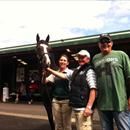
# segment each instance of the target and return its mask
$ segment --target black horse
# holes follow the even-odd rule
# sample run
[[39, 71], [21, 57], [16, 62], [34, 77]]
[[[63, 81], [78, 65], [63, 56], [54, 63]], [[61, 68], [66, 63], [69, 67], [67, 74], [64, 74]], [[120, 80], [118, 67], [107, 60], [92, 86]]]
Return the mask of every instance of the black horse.
[[[39, 84], [41, 91], [40, 90], [43, 99], [43, 103], [45, 108], [47, 112], [48, 117], [51, 128], [51, 130], [55, 130], [54, 119], [53, 121], [52, 106], [52, 87], [53, 89], [52, 85], [46, 84], [45, 83], [45, 79], [48, 75], [48, 73], [46, 71], [46, 67], [52, 65], [52, 60], [50, 59], [49, 50], [48, 44], [49, 42], [49, 38], [50, 40], [49, 34], [46, 39], [47, 40], [40, 40], [40, 38], [38, 34], [37, 34], [36, 38], [37, 44], [36, 48], [36, 52], [40, 65], [39, 63], [40, 67], [39, 65], [39, 71], [40, 79]], [[54, 63], [54, 60], [53, 61]]]

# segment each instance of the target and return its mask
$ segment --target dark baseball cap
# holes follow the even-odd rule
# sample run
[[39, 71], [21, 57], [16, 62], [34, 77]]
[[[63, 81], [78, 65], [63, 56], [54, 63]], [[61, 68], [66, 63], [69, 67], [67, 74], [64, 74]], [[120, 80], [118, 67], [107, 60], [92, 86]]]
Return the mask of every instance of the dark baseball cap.
[[110, 35], [108, 34], [101, 34], [99, 38], [99, 41], [101, 44], [106, 43], [110, 43], [112, 40]]

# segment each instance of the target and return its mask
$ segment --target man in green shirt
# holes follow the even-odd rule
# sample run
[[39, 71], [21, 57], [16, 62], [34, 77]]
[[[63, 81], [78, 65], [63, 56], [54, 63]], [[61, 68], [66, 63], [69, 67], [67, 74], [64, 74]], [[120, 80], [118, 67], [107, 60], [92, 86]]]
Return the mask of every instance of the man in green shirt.
[[130, 91], [129, 93], [130, 87], [130, 83], [129, 86], [126, 85], [130, 79], [130, 61], [128, 56], [125, 52], [112, 50], [113, 42], [109, 34], [102, 34], [99, 39], [99, 43], [98, 44], [101, 51], [102, 52], [98, 54], [93, 57], [93, 63], [96, 71], [97, 77], [98, 94], [97, 101], [97, 108], [98, 108], [101, 121], [101, 125], [103, 130], [114, 130], [113, 125], [113, 118], [115, 121], [118, 129], [121, 130], [130, 130], [130, 122], [129, 124], [130, 118]]

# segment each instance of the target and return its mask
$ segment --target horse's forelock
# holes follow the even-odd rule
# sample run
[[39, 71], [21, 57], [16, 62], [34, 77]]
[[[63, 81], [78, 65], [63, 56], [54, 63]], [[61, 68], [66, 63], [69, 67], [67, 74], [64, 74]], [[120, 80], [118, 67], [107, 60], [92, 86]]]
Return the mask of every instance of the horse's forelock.
[[37, 43], [40, 44], [44, 44], [48, 45], [48, 42], [44, 41], [46, 40], [41, 40]]

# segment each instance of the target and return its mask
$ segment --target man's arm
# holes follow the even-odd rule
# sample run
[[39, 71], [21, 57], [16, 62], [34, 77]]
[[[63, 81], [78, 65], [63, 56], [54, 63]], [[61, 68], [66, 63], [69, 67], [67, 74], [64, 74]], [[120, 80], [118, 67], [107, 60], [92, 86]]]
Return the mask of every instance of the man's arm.
[[126, 89], [128, 102], [128, 109], [130, 112], [130, 78], [128, 78], [126, 82]]
[[96, 75], [93, 69], [89, 69], [86, 74], [86, 79], [88, 84], [90, 88], [90, 92], [88, 102], [84, 112], [85, 117], [86, 116], [90, 116], [92, 114], [92, 110], [91, 110], [93, 105], [96, 98], [97, 91], [97, 87], [95, 86], [97, 86], [96, 79]]
[[98, 91], [94, 88], [93, 87], [90, 91], [89, 98], [87, 105], [85, 109], [84, 114], [86, 116], [90, 116], [92, 113], [92, 109], [91, 109], [93, 105], [96, 98], [96, 91]]
[[128, 99], [128, 109], [130, 112], [130, 96]]

